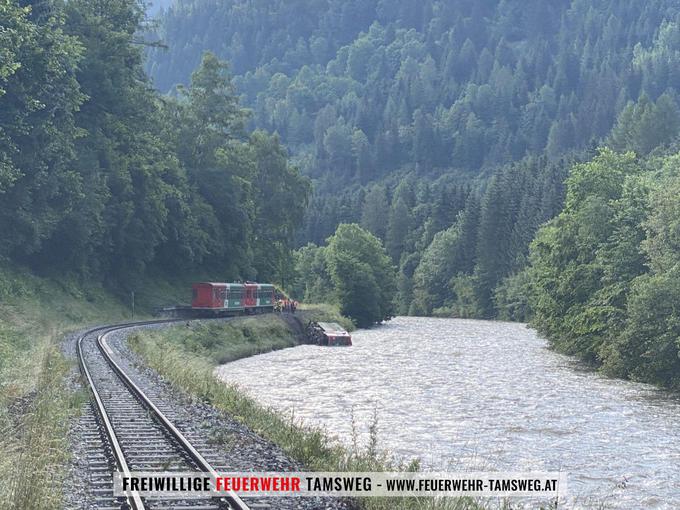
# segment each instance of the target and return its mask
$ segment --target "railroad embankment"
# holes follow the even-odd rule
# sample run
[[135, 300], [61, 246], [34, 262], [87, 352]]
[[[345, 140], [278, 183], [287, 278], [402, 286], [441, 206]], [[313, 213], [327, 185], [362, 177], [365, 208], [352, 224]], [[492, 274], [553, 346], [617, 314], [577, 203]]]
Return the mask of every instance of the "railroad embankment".
[[341, 323], [350, 330], [354, 329], [352, 322], [339, 314], [336, 308], [329, 305], [305, 305], [295, 313], [276, 313], [236, 318], [226, 321], [210, 321], [192, 320], [175, 327], [154, 331], [146, 331], [133, 336], [132, 341], [134, 345], [153, 344], [163, 345], [163, 348], [176, 347], [215, 365], [227, 363], [241, 358], [297, 345], [305, 342], [305, 326], [310, 321], [329, 321]]

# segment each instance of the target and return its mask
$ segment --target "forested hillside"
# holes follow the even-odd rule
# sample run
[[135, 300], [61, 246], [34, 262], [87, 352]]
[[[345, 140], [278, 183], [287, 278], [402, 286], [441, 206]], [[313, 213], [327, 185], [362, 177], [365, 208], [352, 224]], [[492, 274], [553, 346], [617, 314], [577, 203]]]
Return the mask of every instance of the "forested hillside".
[[568, 189], [565, 208], [556, 218], [541, 228], [531, 247], [531, 264], [522, 276], [532, 313], [534, 325], [560, 349], [602, 367], [608, 374], [680, 388], [680, 315], [677, 308], [680, 297], [680, 228], [680, 155], [675, 147], [674, 154], [639, 158], [633, 152], [615, 153], [605, 148], [591, 161], [574, 167], [567, 182]]
[[[595, 0], [545, 1], [329, 0], [268, 1], [176, 0], [155, 34], [169, 49], [151, 49], [147, 66], [157, 88], [166, 92], [185, 82], [207, 48], [229, 61], [242, 100], [253, 112], [250, 125], [278, 132], [302, 171], [314, 180], [315, 192], [296, 242], [322, 245], [340, 223], [358, 222], [382, 239], [399, 270], [399, 312], [522, 317], [527, 303], [517, 295], [519, 282], [514, 276], [526, 264], [528, 245], [538, 227], [562, 209], [563, 181], [571, 162], [590, 158], [595, 148], [605, 141], [620, 150], [633, 138], [640, 144], [633, 149], [646, 152], [673, 139], [677, 131], [677, 90], [680, 83], [680, 9], [674, 1]], [[624, 118], [616, 132], [609, 135], [619, 114], [631, 116], [634, 109], [645, 110], [645, 120], [636, 126], [644, 136], [629, 132]]]
[[32, 1], [0, 0], [0, 243], [0, 257], [48, 274], [72, 273], [133, 289], [138, 277], [151, 270], [167, 275], [196, 272], [222, 278], [280, 279], [281, 268], [290, 265], [290, 242], [303, 214], [310, 190], [309, 182], [288, 164], [286, 152], [276, 136], [243, 128], [250, 115], [239, 104], [224, 63], [208, 53], [199, 61], [187, 87], [170, 99], [153, 90], [143, 70], [143, 47], [138, 32], [145, 13], [137, 0], [38, 0]]
[[678, 219], [680, 215], [679, 161], [680, 7], [670, 0], [502, 1], [177, 0], [159, 20], [158, 33], [150, 33], [145, 3], [135, 0], [0, 0], [0, 262], [26, 266], [36, 272], [94, 279], [130, 290], [144, 273], [272, 280], [306, 300], [335, 301], [364, 325], [401, 313], [529, 320], [560, 349], [578, 355], [616, 375], [680, 386]]
[[163, 9], [167, 9], [172, 3], [173, 0], [149, 0], [146, 2], [147, 6], [147, 14], [151, 17], [157, 16]]
[[571, 149], [585, 149], [608, 133], [618, 112], [644, 90], [653, 99], [678, 85], [678, 4], [665, 0], [646, 2], [613, 0], [544, 2], [511, 0], [458, 2], [398, 0], [345, 1], [325, 0], [251, 2], [211, 0], [178, 0], [163, 21], [160, 36], [170, 50], [153, 50], [148, 68], [161, 91], [185, 82], [207, 48], [230, 61], [238, 87], [255, 113], [254, 124], [277, 131], [296, 153], [304, 154], [304, 167], [313, 176], [332, 177], [331, 183], [369, 182], [404, 166], [426, 172], [455, 169], [473, 171], [544, 151], [554, 159]]

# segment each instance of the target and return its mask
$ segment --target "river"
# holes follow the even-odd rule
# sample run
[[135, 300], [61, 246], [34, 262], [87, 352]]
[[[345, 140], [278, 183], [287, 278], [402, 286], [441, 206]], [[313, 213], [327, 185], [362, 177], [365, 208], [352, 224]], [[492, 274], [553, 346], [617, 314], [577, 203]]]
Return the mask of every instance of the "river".
[[353, 348], [302, 346], [251, 357], [218, 367], [217, 373], [225, 382], [236, 383], [260, 402], [327, 429], [329, 433], [349, 445], [353, 438], [352, 415], [359, 440], [366, 443], [370, 423], [377, 423], [379, 444], [403, 459], [420, 458], [424, 468], [457, 471], [484, 470], [517, 471], [558, 470], [567, 472], [569, 507], [642, 508], [680, 508], [680, 399], [647, 385], [604, 378], [568, 358], [547, 349], [546, 342], [522, 324], [471, 320], [399, 317], [380, 327], [353, 332]]

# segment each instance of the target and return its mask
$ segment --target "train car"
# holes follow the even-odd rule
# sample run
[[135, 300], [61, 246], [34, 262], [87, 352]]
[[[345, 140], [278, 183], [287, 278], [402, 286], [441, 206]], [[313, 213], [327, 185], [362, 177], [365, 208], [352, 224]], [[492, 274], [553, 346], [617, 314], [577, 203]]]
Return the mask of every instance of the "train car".
[[274, 308], [275, 298], [275, 287], [271, 284], [262, 284], [253, 282], [237, 283], [206, 282], [192, 284], [192, 298], [191, 305], [181, 305], [158, 309], [158, 315], [169, 317], [186, 318], [206, 318], [272, 312]]
[[308, 341], [324, 346], [352, 346], [352, 336], [337, 323], [317, 322], [310, 322], [307, 327], [307, 335]]
[[192, 285], [192, 300], [191, 309], [197, 311], [211, 311], [216, 313], [229, 312], [261, 313], [273, 310], [274, 296], [274, 286], [270, 284], [261, 284], [253, 282], [239, 283], [228, 283], [202, 282]]
[[191, 308], [195, 310], [243, 310], [244, 308], [242, 301], [243, 289], [243, 284], [237, 284], [206, 282], [192, 284], [192, 299]]

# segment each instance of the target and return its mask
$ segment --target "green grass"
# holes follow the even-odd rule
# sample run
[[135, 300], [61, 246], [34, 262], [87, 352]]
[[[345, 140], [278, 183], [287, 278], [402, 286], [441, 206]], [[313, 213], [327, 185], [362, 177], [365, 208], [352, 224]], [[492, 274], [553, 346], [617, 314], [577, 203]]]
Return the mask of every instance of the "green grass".
[[4, 399], [0, 441], [0, 509], [53, 509], [62, 508], [60, 481], [63, 475], [65, 465], [69, 458], [69, 448], [67, 437], [69, 419], [77, 413], [80, 405], [88, 397], [83, 393], [72, 393], [66, 388], [65, 379], [69, 371], [69, 364], [58, 350], [53, 340], [42, 341], [30, 351], [32, 361], [21, 364], [35, 377], [30, 393], [18, 398], [13, 393], [8, 413], [7, 394], [3, 394]]
[[356, 329], [354, 323], [348, 318], [341, 315], [337, 307], [329, 304], [302, 304], [296, 314], [303, 322], [305, 324], [309, 321], [337, 322], [339, 324], [348, 331], [352, 331]]
[[[254, 353], [289, 346], [288, 340], [294, 341], [292, 333], [281, 331], [285, 324], [277, 315], [239, 319], [229, 323], [193, 324], [189, 327], [181, 326], [150, 332], [140, 332], [130, 337], [130, 345], [145, 361], [175, 387], [211, 404], [230, 415], [257, 433], [281, 447], [288, 455], [302, 463], [306, 469], [317, 471], [356, 471], [417, 470], [418, 462], [404, 465], [395, 464], [388, 453], [379, 448], [376, 422], [371, 428], [371, 438], [368, 445], [362, 448], [355, 440], [352, 447], [345, 447], [330, 439], [322, 429], [307, 426], [291, 416], [287, 417], [269, 408], [265, 408], [233, 386], [221, 383], [212, 375], [216, 364], [225, 359], [235, 359], [245, 352]], [[362, 507], [371, 510], [385, 510], [395, 508], [457, 510], [482, 508], [469, 498], [444, 499], [418, 498], [366, 498], [360, 502]], [[339, 314], [331, 307], [315, 307], [304, 310], [301, 318], [340, 322]]]
[[[166, 329], [139, 333], [146, 339], [181, 347], [185, 351], [216, 364], [222, 364], [249, 356], [298, 345], [298, 339], [280, 314], [268, 314], [255, 316], [234, 318], [228, 321], [189, 321], [181, 326]], [[304, 305], [293, 317], [298, 318], [304, 327], [309, 320], [339, 322], [348, 330], [353, 330], [354, 326], [350, 320], [340, 315], [336, 308], [330, 305]]]
[[109, 292], [98, 286], [89, 285], [74, 277], [40, 278], [18, 267], [0, 264], [0, 510], [49, 509], [63, 508], [61, 482], [69, 456], [67, 437], [69, 422], [77, 413], [87, 394], [74, 392], [65, 384], [73, 364], [61, 352], [60, 341], [67, 332], [92, 324], [129, 318], [129, 311]]
[[297, 345], [297, 340], [286, 324], [278, 315], [271, 314], [257, 316], [238, 318], [233, 319], [227, 322], [218, 321], [190, 321], [183, 325], [162, 330], [148, 331], [140, 334], [152, 341], [163, 341], [168, 344], [181, 347], [187, 352], [207, 359], [216, 364], [221, 364], [252, 355]]
[[24, 397], [36, 391], [40, 373], [44, 368], [38, 354], [45, 351], [46, 346], [57, 345], [61, 336], [67, 332], [86, 325], [104, 321], [120, 321], [130, 316], [126, 308], [102, 288], [90, 287], [90, 291], [83, 291], [76, 279], [46, 279], [37, 277], [25, 271], [0, 265], [0, 404], [5, 406], [14, 399]]

